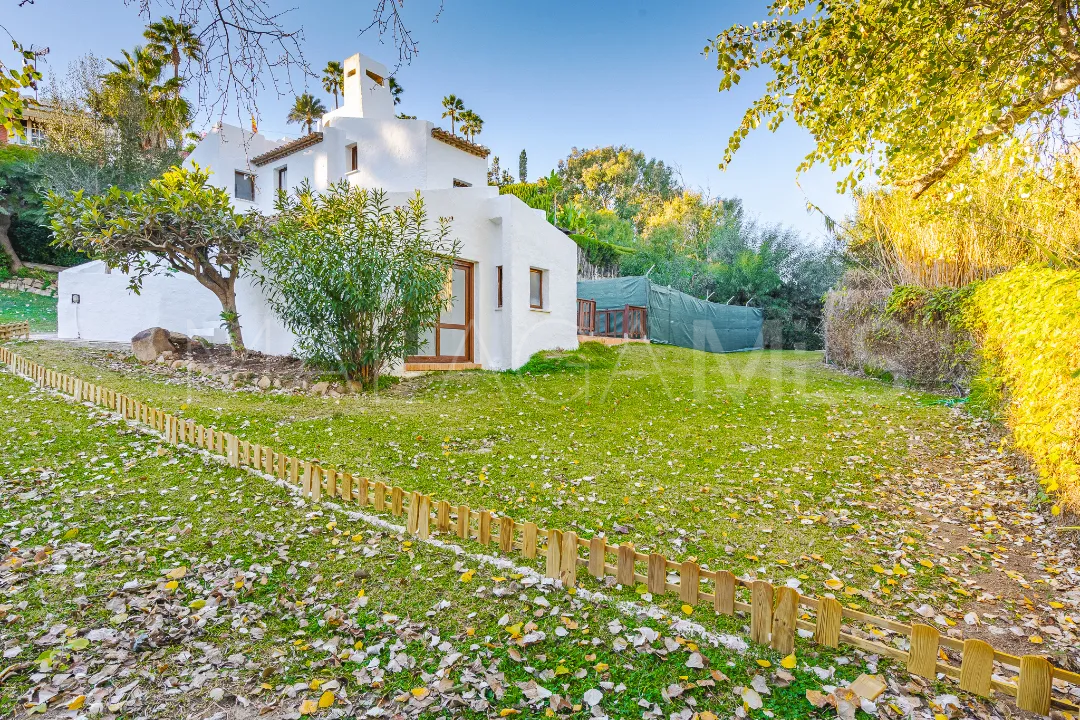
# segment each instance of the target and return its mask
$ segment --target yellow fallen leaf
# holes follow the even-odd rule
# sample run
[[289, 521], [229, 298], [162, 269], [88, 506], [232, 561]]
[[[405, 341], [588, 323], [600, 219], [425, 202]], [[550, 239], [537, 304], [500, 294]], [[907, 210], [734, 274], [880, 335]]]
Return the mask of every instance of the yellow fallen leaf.
[[771, 667], [772, 663], [770, 661], [762, 659], [757, 659], [756, 662], [760, 667], [767, 668]]
[[598, 662], [594, 667], [594, 671], [601, 672], [606, 671], [610, 666], [606, 663], [602, 662]]
[[1029, 642], [1036, 644], [1041, 644], [1045, 641], [1040, 636], [1036, 634], [1029, 637]]
[[206, 606], [206, 601], [202, 599], [198, 599], [193, 601], [188, 605], [192, 609], [197, 610], [201, 609]]
[[301, 704], [299, 712], [303, 715], [311, 715], [317, 712], [318, 708], [318, 705], [316, 701], [310, 699], [306, 699]]
[[177, 590], [179, 583], [174, 580], [166, 583], [165, 588], [170, 591]]
[[186, 576], [187, 572], [187, 568], [185, 566], [181, 566], [167, 572], [166, 577], [176, 580], [181, 579]]
[[504, 718], [513, 715], [520, 714], [519, 710], [512, 708], [505, 708], [499, 711], [499, 716]]
[[321, 696], [318, 702], [318, 708], [327, 708], [333, 705], [335, 701], [335, 694], [331, 691], [325, 691]]
[[932, 561], [925, 559], [921, 559], [923, 560], [919, 560], [919, 564], [924, 567], [928, 569], [932, 569], [934, 567], [934, 563]]
[[1064, 604], [1060, 602], [1056, 601], [1050, 601], [1050, 603], [1049, 604], [1051, 608], [1056, 609], [1060, 609], [1064, 608]]
[[86, 695], [79, 695], [72, 700], [67, 706], [67, 709], [72, 710], [76, 710], [80, 709], [85, 705]]
[[694, 610], [692, 606], [688, 604], [683, 604], [681, 607], [682, 612], [688, 615], [692, 615]]
[[459, 580], [464, 583], [469, 582], [472, 580], [475, 570], [467, 570], [461, 574]]
[[886, 570], [880, 565], [876, 564], [872, 566], [872, 570], [876, 573], [879, 574], [885, 574]]
[[781, 666], [786, 669], [794, 669], [797, 664], [796, 656], [794, 652], [781, 659]]
[[72, 539], [77, 536], [79, 532], [79, 528], [76, 527], [71, 529], [64, 533], [62, 537], [63, 540], [68, 540]]
[[309, 684], [309, 688], [312, 690], [317, 690], [321, 687], [322, 681], [321, 679], [312, 679]]
[[1061, 510], [1060, 506], [1056, 505], [1056, 504], [1052, 506], [1051, 510], [1052, 516], [1056, 516], [1060, 515], [1061, 511]]
[[835, 590], [839, 590], [844, 587], [844, 583], [840, 580], [836, 578], [828, 578], [824, 584], [829, 588]]
[[410, 690], [413, 696], [419, 699], [426, 697], [429, 693], [428, 688], [424, 687], [417, 687]]
[[555, 670], [555, 676], [562, 675], [570, 674], [570, 670], [566, 666], [562, 665], [558, 665]]

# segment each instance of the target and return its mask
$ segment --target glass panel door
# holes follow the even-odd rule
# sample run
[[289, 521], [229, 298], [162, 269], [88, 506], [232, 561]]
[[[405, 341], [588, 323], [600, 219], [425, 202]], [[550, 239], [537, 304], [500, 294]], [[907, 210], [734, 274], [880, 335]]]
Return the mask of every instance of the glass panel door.
[[417, 354], [408, 358], [409, 361], [444, 362], [471, 362], [473, 358], [473, 334], [472, 330], [473, 314], [473, 264], [460, 261], [455, 261], [448, 278], [447, 290], [450, 294], [450, 304], [443, 310], [437, 325], [422, 332], [418, 338]]

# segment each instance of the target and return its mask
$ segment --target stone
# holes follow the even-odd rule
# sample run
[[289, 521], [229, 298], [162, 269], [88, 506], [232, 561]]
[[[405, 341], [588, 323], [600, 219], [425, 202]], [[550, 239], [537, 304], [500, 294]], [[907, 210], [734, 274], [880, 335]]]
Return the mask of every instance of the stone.
[[326, 394], [330, 387], [330, 383], [323, 381], [314, 384], [311, 388], [312, 392], [319, 394]]
[[158, 362], [164, 364], [168, 364], [178, 359], [177, 353], [173, 350], [162, 352], [157, 359]]
[[259, 379], [257, 384], [260, 389], [265, 390], [271, 386], [272, 382], [269, 377], [264, 375]]
[[168, 336], [171, 343], [173, 344], [177, 351], [181, 353], [186, 352], [191, 344], [191, 339], [187, 335], [180, 333], [168, 331]]
[[158, 327], [152, 327], [138, 333], [132, 337], [132, 352], [141, 363], [153, 363], [163, 352], [174, 352], [174, 347], [169, 340], [168, 330]]
[[187, 365], [189, 361], [181, 360], [175, 360], [170, 363], [170, 367], [175, 370], [184, 369]]

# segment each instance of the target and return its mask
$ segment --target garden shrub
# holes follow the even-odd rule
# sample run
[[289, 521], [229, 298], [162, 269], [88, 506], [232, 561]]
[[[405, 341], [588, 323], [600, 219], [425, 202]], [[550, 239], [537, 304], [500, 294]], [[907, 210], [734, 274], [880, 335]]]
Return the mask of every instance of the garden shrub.
[[880, 378], [900, 379], [920, 387], [964, 394], [969, 386], [974, 367], [974, 346], [962, 311], [963, 297], [971, 291], [929, 291], [909, 286], [888, 287], [873, 275], [859, 271], [848, 271], [838, 288], [826, 295], [824, 331], [827, 362]]
[[1023, 265], [978, 284], [969, 301], [969, 320], [981, 344], [985, 364], [979, 378], [980, 392], [991, 396], [1003, 388], [1007, 394], [1002, 413], [1012, 430], [1016, 447], [1033, 459], [1047, 493], [1059, 496], [1061, 506], [1080, 512], [1080, 271]]
[[596, 369], [609, 369], [614, 367], [618, 352], [615, 348], [599, 342], [590, 341], [581, 343], [578, 349], [573, 351], [541, 351], [534, 354], [525, 365], [512, 372], [518, 374], [540, 375], [561, 372], [579, 372]]

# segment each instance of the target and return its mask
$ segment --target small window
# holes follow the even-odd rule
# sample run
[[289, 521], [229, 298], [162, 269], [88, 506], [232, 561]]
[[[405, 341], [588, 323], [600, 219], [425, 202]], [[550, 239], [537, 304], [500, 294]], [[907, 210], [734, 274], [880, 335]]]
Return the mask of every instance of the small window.
[[255, 178], [253, 174], [240, 171], [235, 171], [235, 198], [243, 200], [254, 201], [255, 193]]
[[348, 171], [356, 171], [358, 168], [358, 149], [356, 143], [346, 146], [347, 153]]
[[379, 85], [382, 86], [385, 82], [383, 77], [375, 73], [370, 70], [366, 70], [365, 73], [368, 77]]
[[467, 182], [454, 177], [452, 185], [456, 188], [461, 188], [472, 187], [472, 183]]
[[496, 267], [497, 273], [497, 303], [496, 307], [499, 308], [503, 307], [503, 266], [500, 265]]
[[536, 309], [542, 309], [544, 306], [544, 271], [534, 268], [530, 268], [530, 307]]
[[276, 169], [276, 189], [280, 191], [287, 191], [288, 187], [287, 180], [287, 165]]

